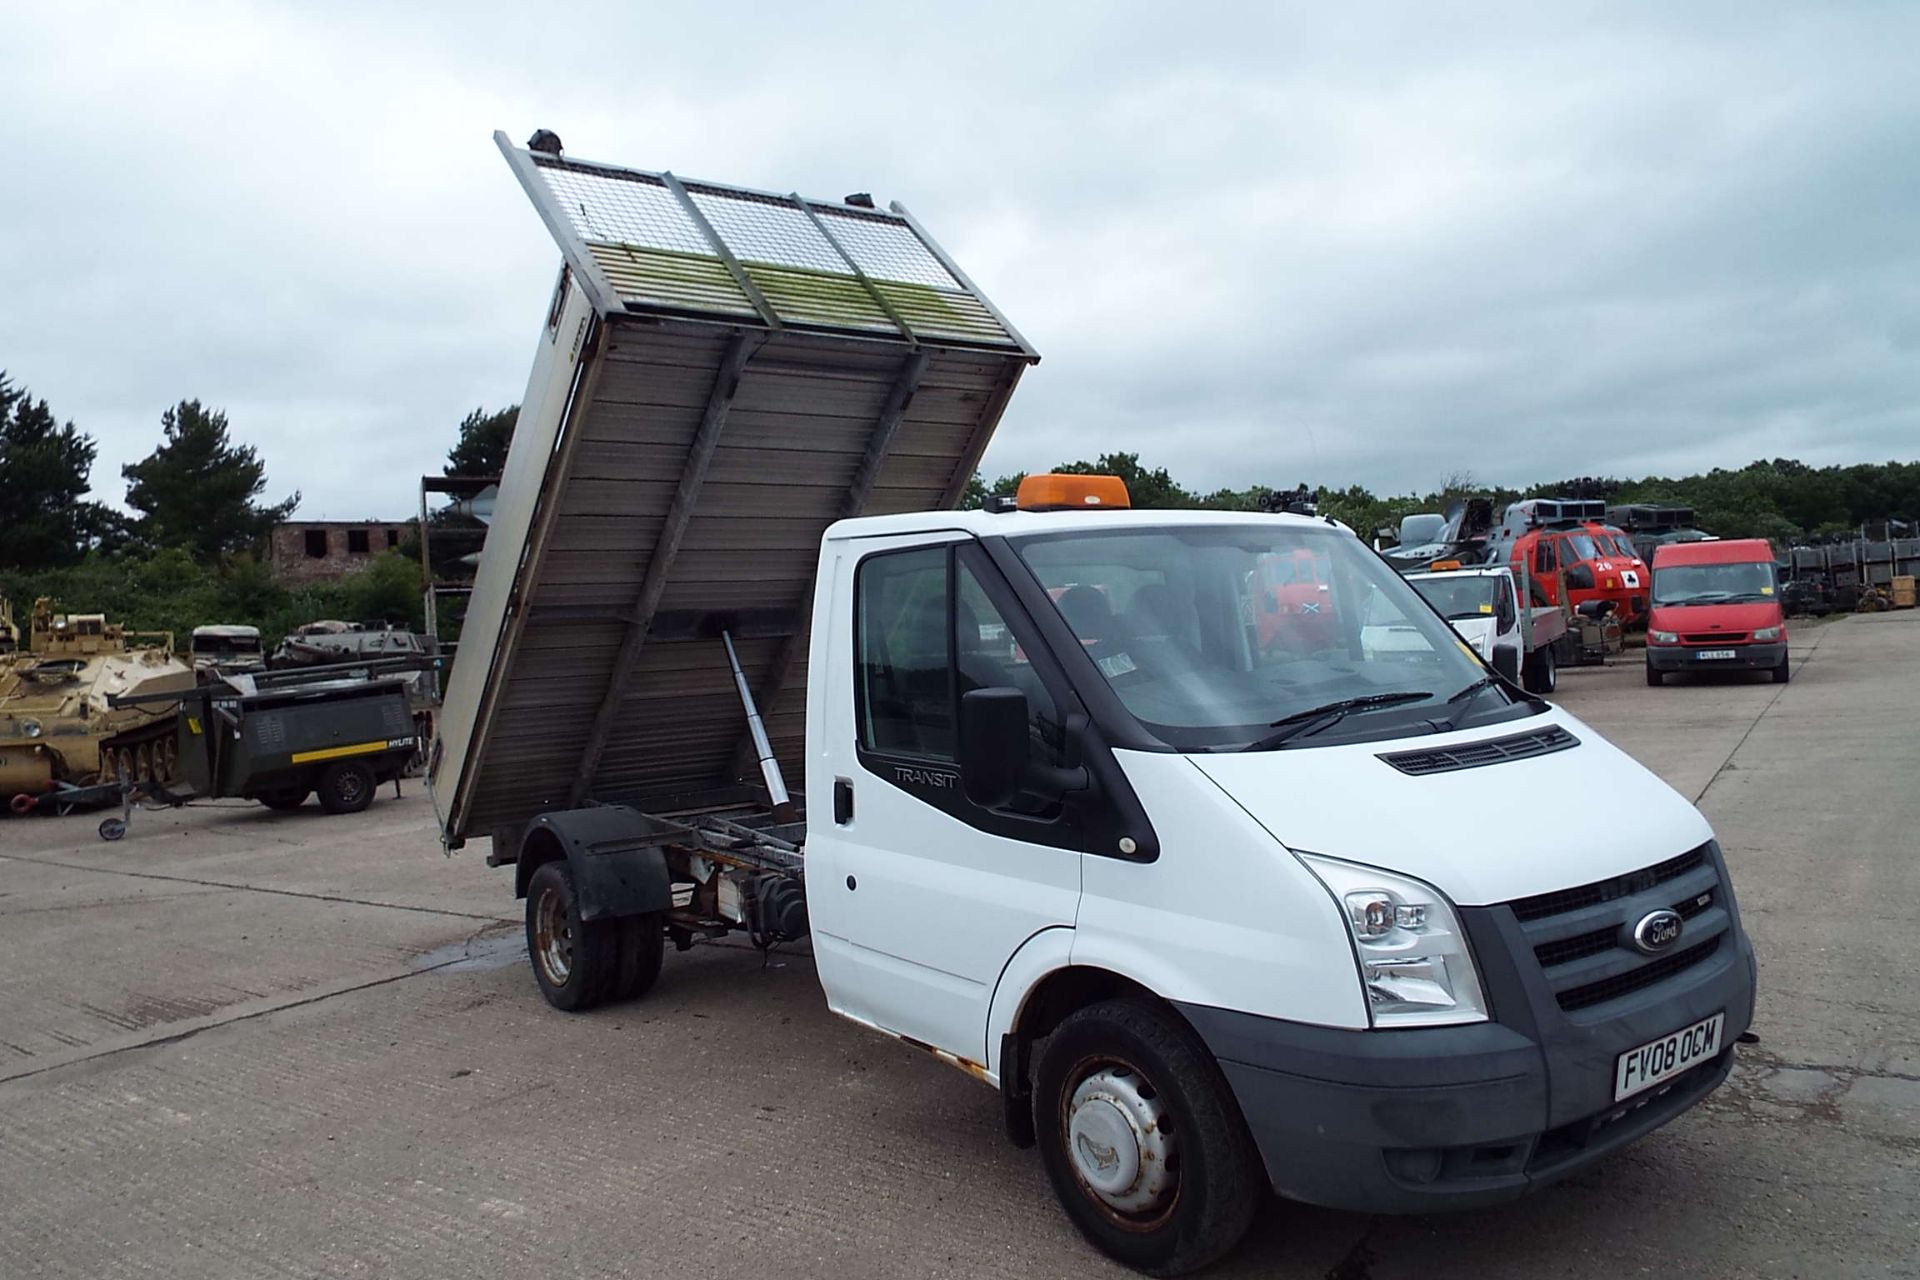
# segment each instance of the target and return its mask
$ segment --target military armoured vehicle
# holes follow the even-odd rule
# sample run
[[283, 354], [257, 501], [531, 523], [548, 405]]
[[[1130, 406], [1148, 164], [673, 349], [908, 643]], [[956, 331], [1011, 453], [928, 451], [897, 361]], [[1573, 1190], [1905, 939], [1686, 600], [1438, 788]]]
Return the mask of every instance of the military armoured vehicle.
[[160, 782], [172, 775], [178, 761], [171, 709], [163, 704], [114, 709], [107, 701], [112, 695], [192, 690], [196, 682], [192, 666], [173, 652], [170, 634], [128, 632], [99, 614], [55, 614], [52, 600], [38, 599], [12, 652], [0, 653], [0, 797], [35, 795], [64, 786], [84, 786], [104, 781]]

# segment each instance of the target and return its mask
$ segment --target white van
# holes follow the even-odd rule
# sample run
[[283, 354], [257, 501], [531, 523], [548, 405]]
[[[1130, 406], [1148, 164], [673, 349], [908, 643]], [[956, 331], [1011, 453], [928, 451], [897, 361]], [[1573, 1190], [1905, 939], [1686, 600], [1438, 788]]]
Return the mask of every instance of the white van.
[[[1495, 681], [1399, 576], [1344, 529], [1311, 518], [1187, 512], [1055, 512], [878, 517], [834, 525], [824, 544], [808, 708], [810, 813], [805, 862], [815, 951], [829, 1005], [849, 1018], [963, 1060], [1017, 1099], [1016, 1132], [1037, 1138], [1061, 1199], [1086, 1233], [1119, 1259], [1158, 1270], [1212, 1256], [1250, 1221], [1259, 1183], [1298, 1199], [1365, 1212], [1418, 1211], [1492, 1203], [1579, 1168], [1682, 1112], [1723, 1080], [1752, 1014], [1754, 966], [1712, 830], [1689, 802], [1573, 716]], [[1329, 561], [1333, 645], [1308, 652], [1252, 643], [1249, 567], [1306, 548]], [[1597, 788], [1637, 815], [1632, 841], [1566, 839], [1566, 803]]]

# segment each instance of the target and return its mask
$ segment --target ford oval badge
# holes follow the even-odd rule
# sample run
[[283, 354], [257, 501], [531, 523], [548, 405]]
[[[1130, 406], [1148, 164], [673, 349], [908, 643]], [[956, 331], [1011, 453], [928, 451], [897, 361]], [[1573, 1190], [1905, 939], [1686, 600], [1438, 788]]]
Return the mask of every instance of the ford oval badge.
[[1655, 955], [1666, 950], [1680, 938], [1684, 923], [1683, 918], [1675, 911], [1663, 908], [1645, 915], [1633, 926], [1632, 939], [1634, 947], [1644, 954]]

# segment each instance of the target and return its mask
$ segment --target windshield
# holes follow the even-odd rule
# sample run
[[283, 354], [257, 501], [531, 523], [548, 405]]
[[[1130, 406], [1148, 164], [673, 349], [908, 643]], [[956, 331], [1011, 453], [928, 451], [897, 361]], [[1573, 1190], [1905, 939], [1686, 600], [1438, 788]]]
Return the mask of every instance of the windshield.
[[1476, 702], [1507, 707], [1505, 697], [1446, 703], [1484, 678], [1487, 673], [1399, 575], [1342, 531], [1278, 522], [1033, 536], [1012, 544], [1129, 713], [1174, 747], [1234, 749], [1265, 740], [1277, 722], [1354, 698], [1404, 694], [1409, 696], [1343, 710], [1338, 733], [1299, 733], [1299, 745], [1406, 731], [1408, 721], [1461, 716]]
[[1749, 562], [1693, 565], [1673, 565], [1660, 568], [1654, 576], [1653, 601], [1656, 605], [1680, 605], [1762, 601], [1773, 597], [1775, 589], [1774, 565], [1768, 562]]
[[1460, 578], [1415, 577], [1407, 581], [1448, 621], [1493, 616], [1496, 608], [1499, 579], [1490, 576], [1476, 575]]
[[259, 655], [262, 651], [260, 639], [251, 637], [193, 636], [190, 649], [195, 655], [212, 656]]
[[1592, 537], [1582, 533], [1577, 533], [1566, 536], [1566, 542], [1572, 554], [1571, 558], [1576, 561], [1584, 561], [1599, 558], [1599, 553]]

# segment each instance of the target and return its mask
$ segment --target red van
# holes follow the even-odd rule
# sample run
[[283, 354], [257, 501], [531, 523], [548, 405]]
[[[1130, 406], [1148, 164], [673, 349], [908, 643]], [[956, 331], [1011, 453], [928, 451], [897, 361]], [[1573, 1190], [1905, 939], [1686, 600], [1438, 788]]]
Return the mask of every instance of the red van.
[[1669, 672], [1723, 669], [1769, 671], [1777, 684], [1790, 679], [1788, 641], [1772, 550], [1764, 539], [1740, 539], [1667, 544], [1657, 547], [1652, 572], [1651, 609], [1647, 631], [1646, 674], [1648, 685], [1659, 686]]

